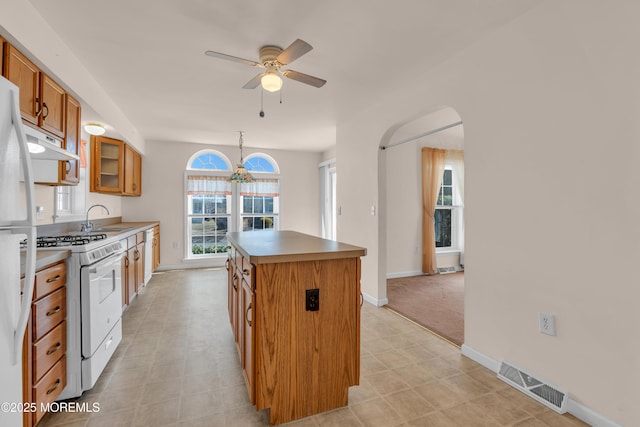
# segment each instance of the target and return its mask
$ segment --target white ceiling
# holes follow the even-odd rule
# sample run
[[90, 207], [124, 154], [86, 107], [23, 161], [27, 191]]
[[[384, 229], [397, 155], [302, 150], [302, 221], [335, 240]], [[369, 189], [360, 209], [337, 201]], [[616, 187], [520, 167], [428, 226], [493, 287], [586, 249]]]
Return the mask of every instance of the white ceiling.
[[[322, 151], [334, 146], [336, 124], [400, 85], [419, 84], [420, 75], [427, 69], [534, 6], [537, 1], [487, 0], [326, 0], [322, 2], [302, 0], [55, 0], [29, 0], [146, 139], [237, 145], [237, 130], [244, 130], [246, 146], [266, 148]], [[298, 37], [306, 41], [315, 48], [291, 64], [291, 69], [326, 79], [328, 83], [320, 89], [285, 78], [280, 105], [279, 94], [264, 93], [264, 118], [259, 118], [261, 89], [247, 90], [241, 87], [261, 70], [245, 65], [204, 56], [205, 50], [213, 50], [252, 60], [258, 60], [258, 49], [266, 43], [286, 47]], [[92, 118], [89, 107], [84, 119]]]

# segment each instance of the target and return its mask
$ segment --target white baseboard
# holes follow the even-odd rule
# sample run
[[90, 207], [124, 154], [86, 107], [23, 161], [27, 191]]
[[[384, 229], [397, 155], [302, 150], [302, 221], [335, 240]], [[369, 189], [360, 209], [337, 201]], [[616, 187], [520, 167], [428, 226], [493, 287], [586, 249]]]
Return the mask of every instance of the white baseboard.
[[382, 299], [378, 299], [371, 296], [363, 292], [362, 293], [364, 301], [376, 306], [377, 307], [381, 307], [389, 303], [387, 298]]
[[[567, 403], [567, 412], [586, 423], [595, 427], [622, 427], [620, 425], [585, 406], [571, 399], [569, 391], [569, 399]], [[500, 367], [500, 362], [495, 360], [472, 348], [465, 344], [463, 344], [461, 348], [462, 354], [497, 374]]]
[[422, 275], [425, 274], [421, 271], [408, 271], [410, 272], [406, 272], [388, 273], [386, 276], [387, 279], [400, 278], [405, 277], [409, 277]]
[[178, 270], [187, 269], [212, 268], [224, 267], [226, 259], [222, 261], [217, 260], [197, 261], [190, 261], [189, 263], [170, 265], [161, 265], [155, 270], [158, 271]]

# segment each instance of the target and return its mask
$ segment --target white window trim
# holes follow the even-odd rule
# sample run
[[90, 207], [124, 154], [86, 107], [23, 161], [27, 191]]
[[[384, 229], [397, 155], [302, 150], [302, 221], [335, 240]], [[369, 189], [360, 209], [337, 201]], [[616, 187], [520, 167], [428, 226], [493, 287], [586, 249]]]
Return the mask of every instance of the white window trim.
[[[197, 175], [204, 176], [229, 177], [229, 171], [210, 171], [202, 169], [189, 169], [184, 172], [183, 187], [183, 198], [184, 202], [183, 213], [184, 235], [184, 246], [183, 261], [189, 262], [198, 261], [205, 259], [227, 258], [227, 253], [202, 254], [191, 254], [191, 238], [189, 217], [188, 176]], [[235, 217], [233, 210], [228, 215], [228, 227], [230, 231], [235, 229], [234, 223]], [[231, 184], [232, 190], [231, 207], [235, 206], [234, 201], [234, 184]]]
[[451, 228], [451, 235], [452, 245], [448, 247], [436, 247], [436, 254], [446, 254], [459, 253], [461, 250], [460, 246], [461, 238], [460, 234], [462, 231], [462, 226], [464, 211], [463, 205], [459, 204], [459, 199], [457, 191], [457, 180], [458, 178], [453, 171], [451, 166], [448, 162], [445, 166], [445, 170], [452, 170], [452, 180], [453, 198], [452, 205], [437, 205], [435, 209], [449, 209], [452, 211]]
[[[88, 183], [86, 176], [87, 172], [87, 168], [79, 168], [79, 181], [78, 185], [65, 187], [61, 186], [54, 187], [53, 197], [54, 199], [53, 207], [54, 211], [52, 217], [54, 223], [60, 223], [80, 221], [84, 220], [86, 217], [87, 183]], [[63, 211], [59, 210], [58, 201], [58, 194], [59, 188], [68, 188], [70, 200], [71, 210], [67, 211]]]

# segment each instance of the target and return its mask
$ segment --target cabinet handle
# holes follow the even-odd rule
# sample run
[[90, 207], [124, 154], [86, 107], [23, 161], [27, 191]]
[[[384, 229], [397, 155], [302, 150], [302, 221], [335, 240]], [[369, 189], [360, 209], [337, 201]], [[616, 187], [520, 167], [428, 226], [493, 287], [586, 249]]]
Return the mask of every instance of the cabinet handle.
[[54, 353], [61, 348], [61, 343], [59, 342], [57, 342], [54, 346], [47, 350], [46, 355], [50, 355]]
[[58, 378], [54, 384], [51, 388], [47, 390], [46, 394], [48, 395], [55, 391], [59, 386], [61, 382], [59, 378]]
[[252, 307], [251, 303], [250, 303], [245, 313], [245, 319], [249, 326], [250, 327], [252, 327], [252, 319], [251, 321], [248, 317], [248, 314]]
[[35, 101], [37, 105], [37, 108], [35, 116], [37, 118], [41, 115], [43, 110], [40, 106], [41, 103], [40, 98], [36, 98]]
[[243, 275], [248, 276], [250, 275], [250, 270], [248, 269], [244, 269], [242, 270], [243, 274]]
[[55, 309], [52, 310], [47, 312], [46, 315], [48, 317], [49, 317], [61, 311], [61, 306], [57, 305]]
[[70, 161], [66, 160], [68, 161], [65, 161], [66, 167], [66, 173], [68, 174], [71, 170], [71, 165]]
[[46, 281], [46, 283], [50, 283], [55, 282], [61, 279], [61, 275], [56, 275], [55, 277], [49, 278]]
[[125, 267], [129, 267], [129, 261], [128, 257], [125, 257], [124, 259]]
[[137, 187], [135, 183], [131, 186], [133, 187], [133, 191], [136, 191]]
[[364, 300], [362, 292], [360, 292], [361, 301], [360, 302], [360, 307], [364, 306], [363, 305]]
[[42, 110], [46, 110], [47, 111], [43, 113], [43, 120], [47, 120], [45, 119], [47, 118], [49, 113], [48, 106], [47, 107], [46, 102], [43, 102], [42, 105]]
[[96, 177], [96, 186], [99, 187], [100, 185], [100, 177], [98, 177], [100, 176]]
[[228, 257], [225, 263], [225, 267], [228, 272], [229, 270], [229, 266], [230, 260]]
[[237, 288], [236, 282], [238, 278], [237, 273], [234, 273], [232, 283], [232, 285], [235, 291], [239, 290]]
[[140, 252], [136, 249], [134, 252], [134, 261], [138, 261], [140, 258]]

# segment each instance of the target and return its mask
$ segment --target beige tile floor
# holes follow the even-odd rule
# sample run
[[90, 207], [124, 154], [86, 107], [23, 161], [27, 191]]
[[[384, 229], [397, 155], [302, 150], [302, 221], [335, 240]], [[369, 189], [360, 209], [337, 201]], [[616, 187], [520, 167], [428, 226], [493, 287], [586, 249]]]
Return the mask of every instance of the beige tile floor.
[[[250, 405], [229, 324], [226, 305], [226, 269], [172, 271], [156, 274], [125, 313], [123, 319], [124, 337], [116, 353], [94, 388], [83, 395], [78, 401], [99, 404], [100, 412], [62, 412], [47, 414], [39, 426], [109, 426], [268, 426], [266, 411], [258, 412]], [[495, 374], [461, 355], [459, 349], [390, 311], [365, 304], [362, 310], [361, 386], [350, 388], [348, 407], [299, 420], [289, 424], [301, 426], [434, 426], [511, 426], [530, 427], [587, 425], [570, 415], [559, 415], [496, 379]]]

